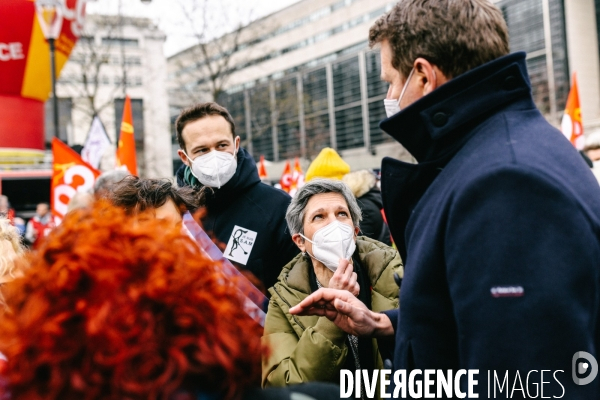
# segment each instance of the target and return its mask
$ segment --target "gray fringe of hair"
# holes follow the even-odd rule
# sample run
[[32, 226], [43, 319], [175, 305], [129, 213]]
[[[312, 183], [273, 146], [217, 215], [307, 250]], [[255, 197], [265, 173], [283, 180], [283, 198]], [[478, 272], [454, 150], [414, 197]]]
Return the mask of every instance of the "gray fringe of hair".
[[291, 235], [299, 233], [303, 233], [303, 225], [306, 206], [311, 197], [317, 194], [332, 193], [337, 193], [343, 196], [348, 206], [350, 215], [355, 227], [359, 227], [359, 223], [362, 219], [361, 211], [353, 194], [346, 184], [341, 181], [329, 179], [313, 179], [299, 189], [288, 207], [285, 218]]

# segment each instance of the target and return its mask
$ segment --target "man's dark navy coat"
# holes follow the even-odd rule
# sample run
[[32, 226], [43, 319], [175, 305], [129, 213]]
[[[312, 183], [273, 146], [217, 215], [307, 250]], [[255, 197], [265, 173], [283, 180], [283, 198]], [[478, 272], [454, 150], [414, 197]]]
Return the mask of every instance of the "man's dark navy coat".
[[[408, 164], [389, 158], [384, 159], [382, 167], [382, 195], [390, 229], [405, 262], [405, 274], [401, 286], [400, 311], [388, 312], [396, 331], [394, 369], [479, 369], [478, 382], [479, 398], [487, 398], [487, 370], [496, 370], [501, 382], [508, 369], [508, 386], [512, 390], [519, 369], [524, 391], [528, 371], [530, 394], [535, 395], [533, 383], [541, 384], [540, 370], [552, 370], [544, 373], [544, 397], [553, 395], [567, 399], [600, 399], [600, 376], [587, 386], [576, 386], [572, 378], [572, 358], [577, 351], [586, 351], [599, 359], [600, 255], [600, 187], [583, 159], [565, 137], [545, 120], [532, 101], [524, 53], [516, 53], [496, 60], [456, 77], [394, 116], [381, 122], [381, 127], [409, 150], [420, 163]], [[523, 398], [517, 381], [513, 398]], [[505, 389], [499, 398], [507, 398]]]

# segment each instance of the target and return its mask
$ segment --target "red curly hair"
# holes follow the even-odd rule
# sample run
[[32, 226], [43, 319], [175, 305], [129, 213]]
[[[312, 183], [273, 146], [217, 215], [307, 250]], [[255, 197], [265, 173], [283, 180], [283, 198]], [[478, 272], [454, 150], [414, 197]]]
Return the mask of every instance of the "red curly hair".
[[40, 249], [29, 258], [30, 265], [23, 277], [6, 286], [6, 301], [10, 310], [0, 318], [0, 350], [8, 359], [7, 379], [12, 399], [167, 399], [182, 390], [187, 393], [211, 392], [225, 399], [236, 399], [249, 387], [260, 381], [261, 328], [245, 313], [235, 283], [221, 273], [219, 265], [203, 255], [194, 242], [175, 228], [162, 221], [129, 217], [121, 210], [100, 203], [90, 210], [78, 210], [67, 216], [61, 225], [50, 234]]

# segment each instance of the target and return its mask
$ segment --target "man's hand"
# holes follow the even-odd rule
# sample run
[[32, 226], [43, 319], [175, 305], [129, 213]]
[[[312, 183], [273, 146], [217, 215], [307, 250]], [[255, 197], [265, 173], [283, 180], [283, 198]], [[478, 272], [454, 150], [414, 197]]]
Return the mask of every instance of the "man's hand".
[[323, 288], [310, 295], [299, 304], [289, 310], [292, 315], [312, 315], [325, 316], [341, 329], [350, 334], [357, 336], [387, 336], [395, 334], [390, 320], [385, 314], [375, 313], [370, 310], [359, 300], [348, 291], [328, 288]]
[[355, 296], [359, 295], [360, 287], [357, 281], [357, 274], [353, 271], [353, 267], [348, 261], [344, 259], [340, 259], [338, 267], [334, 274], [330, 280], [329, 284], [329, 288], [343, 290], [347, 290]]

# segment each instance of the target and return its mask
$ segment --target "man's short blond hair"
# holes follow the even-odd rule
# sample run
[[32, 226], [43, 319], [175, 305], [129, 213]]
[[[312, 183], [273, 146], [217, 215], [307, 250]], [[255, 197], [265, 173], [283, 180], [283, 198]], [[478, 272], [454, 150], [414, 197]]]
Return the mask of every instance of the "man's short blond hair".
[[389, 12], [378, 19], [370, 29], [369, 40], [371, 47], [385, 40], [389, 41], [392, 51], [392, 66], [401, 72], [404, 77], [408, 76], [416, 59], [422, 57], [439, 68], [447, 78], [453, 78], [478, 66], [493, 60], [509, 53], [509, 42], [508, 29], [501, 11], [488, 0], [400, 0]]

